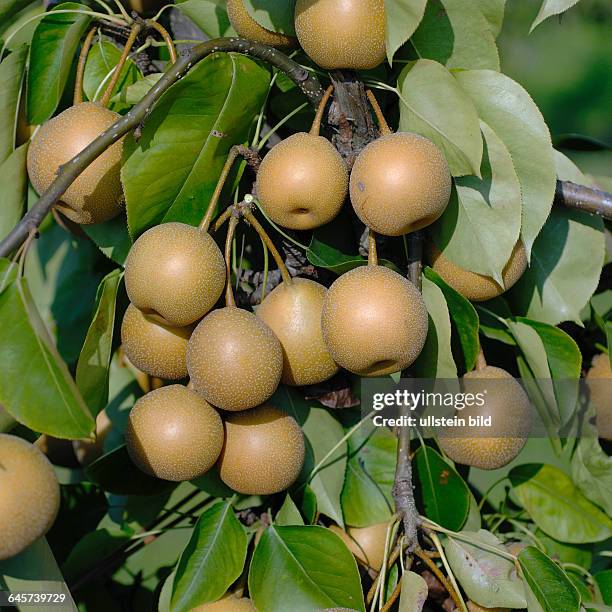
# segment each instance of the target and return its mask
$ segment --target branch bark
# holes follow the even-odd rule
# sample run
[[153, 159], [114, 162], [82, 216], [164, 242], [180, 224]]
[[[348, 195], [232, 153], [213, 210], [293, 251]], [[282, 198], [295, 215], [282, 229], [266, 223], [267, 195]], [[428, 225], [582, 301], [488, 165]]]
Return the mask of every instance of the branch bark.
[[555, 203], [561, 205], [600, 216], [608, 220], [612, 220], [612, 194], [596, 189], [577, 184], [567, 181], [557, 181], [555, 197]]
[[94, 140], [82, 151], [59, 169], [57, 177], [32, 208], [0, 244], [0, 257], [6, 257], [23, 243], [31, 231], [36, 231], [53, 206], [76, 179], [90, 164], [110, 146], [129, 132], [137, 128], [146, 118], [159, 98], [195, 64], [215, 52], [239, 52], [261, 59], [284, 72], [297, 84], [313, 105], [317, 105], [323, 94], [323, 91], [317, 77], [305, 70], [300, 65], [272, 47], [237, 38], [220, 38], [205, 42], [182, 52], [178, 60], [168, 68], [162, 77], [144, 97], [130, 111]]

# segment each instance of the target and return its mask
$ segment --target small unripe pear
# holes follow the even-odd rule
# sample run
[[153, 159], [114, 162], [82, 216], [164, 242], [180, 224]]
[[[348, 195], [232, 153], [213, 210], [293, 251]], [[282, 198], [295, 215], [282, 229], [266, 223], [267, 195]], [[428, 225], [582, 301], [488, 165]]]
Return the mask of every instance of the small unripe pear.
[[329, 70], [340, 69], [365, 70], [374, 68], [383, 62], [386, 56], [386, 17], [384, 0], [297, 0], [295, 11], [295, 29], [300, 44], [309, 57], [321, 67]]
[[[459, 428], [451, 435], [438, 437], [440, 445], [449, 458], [458, 463], [486, 470], [493, 470], [505, 466], [517, 457], [525, 444], [531, 427], [531, 412], [529, 398], [519, 383], [505, 370], [490, 365], [468, 373], [463, 376], [465, 393], [485, 393], [485, 401], [483, 406], [471, 405], [456, 413], [467, 421], [471, 417], [491, 417], [490, 432], [501, 434], [497, 437], [486, 437], [481, 433], [483, 429], [490, 430], [484, 427], [474, 437], [468, 437], [469, 430], [468, 426]], [[501, 382], [487, 384], [487, 380]]]
[[225, 442], [219, 463], [220, 477], [233, 490], [246, 495], [270, 495], [287, 489], [298, 477], [303, 466], [305, 455], [305, 445], [303, 432], [293, 417], [270, 405], [263, 405], [254, 409], [230, 415], [225, 422]]
[[130, 457], [141, 470], [153, 476], [170, 481], [184, 481], [196, 478], [207, 472], [217, 460], [222, 449], [224, 436], [221, 418], [215, 409], [203, 398], [194, 391], [180, 385], [171, 385], [152, 391], [137, 401], [130, 413], [126, 433], [126, 445]]
[[324, 341], [321, 325], [321, 317], [324, 299], [328, 289], [309, 279], [295, 278], [289, 283], [283, 282], [267, 296], [257, 310], [257, 315], [266, 323], [279, 339], [283, 352], [283, 371], [281, 379], [283, 383], [294, 386], [310, 385], [320, 383], [334, 375], [339, 368], [332, 358]]
[[[57, 172], [61, 166], [69, 161], [120, 118], [118, 114], [105, 108], [98, 103], [84, 102], [71, 107], [43, 124], [35, 134], [29, 147], [27, 155], [27, 164], [28, 174], [33, 186], [39, 194], [43, 193], [57, 177]], [[92, 224], [104, 222], [118, 215], [123, 210], [123, 193], [120, 178], [120, 172], [122, 152], [122, 139], [107, 149], [83, 171], [62, 196], [62, 200], [57, 204], [58, 210], [74, 222], [81, 224]]]
[[346, 369], [361, 376], [381, 376], [400, 371], [412, 364], [423, 349], [428, 329], [428, 315], [424, 301], [420, 293], [410, 281], [388, 268], [369, 265], [351, 270], [338, 278], [329, 289], [324, 302], [322, 314], [322, 326], [324, 339], [334, 361]]
[[239, 36], [248, 40], [280, 48], [293, 46], [296, 42], [295, 38], [281, 33], [273, 32], [263, 27], [253, 18], [244, 5], [244, 0], [227, 0], [226, 8], [230, 22], [232, 26]]
[[214, 311], [204, 318], [195, 329], [190, 340], [187, 356], [188, 372], [195, 389], [214, 406], [227, 411], [237, 411], [249, 409], [264, 402], [272, 396], [279, 384], [283, 366], [283, 356], [280, 342], [273, 332], [262, 320], [252, 313], [236, 307], [226, 307]]
[[330, 530], [341, 537], [351, 552], [363, 563], [377, 572], [381, 569], [383, 562], [386, 542], [387, 530], [389, 523], [385, 522], [361, 528], [350, 527], [346, 532], [334, 525], [330, 526]]
[[415, 133], [396, 133], [383, 136], [367, 145], [358, 156], [351, 172], [350, 187], [351, 201], [356, 213], [365, 224], [377, 233], [390, 236], [398, 236], [424, 228], [439, 218], [447, 207], [450, 198], [452, 182], [448, 165], [442, 153], [432, 141]]
[[341, 156], [331, 143], [323, 137], [307, 133], [297, 133], [287, 138], [272, 148], [264, 158], [258, 171], [256, 188], [258, 198], [267, 215], [276, 223], [283, 227], [298, 230], [309, 230], [328, 223], [338, 215], [348, 192], [348, 170]]
[[591, 367], [588, 372], [586, 377], [591, 403], [596, 411], [596, 425], [599, 437], [612, 441], [612, 395], [610, 392], [612, 385], [610, 381], [612, 378], [612, 371], [608, 354], [599, 354], [593, 358]]
[[430, 243], [428, 251], [430, 264], [434, 271], [438, 273], [446, 283], [471, 301], [485, 301], [497, 297], [513, 286], [519, 279], [525, 271], [527, 267], [526, 253], [523, 244], [519, 241], [513, 250], [511, 256], [502, 273], [504, 288], [491, 277], [469, 271], [455, 264], [436, 248], [434, 244]]
[[171, 326], [183, 327], [199, 320], [214, 306], [224, 289], [226, 276], [224, 259], [218, 246], [209, 234], [184, 223], [171, 222], [156, 226], [143, 233], [132, 246], [125, 263], [125, 282], [128, 295], [132, 303], [145, 313], [158, 315]]
[[125, 313], [121, 329], [122, 344], [127, 357], [134, 366], [147, 374], [169, 380], [177, 380], [188, 376], [186, 358], [189, 339], [193, 330], [193, 326], [175, 327], [163, 324], [143, 313], [131, 303]]
[[0, 560], [4, 560], [20, 553], [28, 547], [36, 540], [46, 534], [54, 522], [58, 512], [60, 503], [60, 490], [58, 481], [51, 463], [37, 447], [22, 439], [8, 434], [0, 434]]

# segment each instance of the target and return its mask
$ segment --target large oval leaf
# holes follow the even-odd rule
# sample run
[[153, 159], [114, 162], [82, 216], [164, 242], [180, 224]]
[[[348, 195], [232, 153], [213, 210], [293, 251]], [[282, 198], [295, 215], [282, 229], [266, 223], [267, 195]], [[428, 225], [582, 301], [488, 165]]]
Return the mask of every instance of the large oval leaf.
[[424, 510], [425, 516], [447, 528], [456, 531], [461, 529], [468, 515], [470, 503], [470, 495], [468, 486], [451, 465], [446, 462], [439, 453], [429, 446], [421, 446], [414, 455], [413, 464], [419, 485], [416, 489], [419, 504]]
[[249, 573], [249, 592], [259, 612], [285, 612], [290, 608], [292, 612], [310, 612], [321, 609], [339, 607], [365, 611], [360, 579], [355, 559], [341, 539], [329, 530], [318, 526], [301, 526], [279, 527], [271, 526], [264, 533], [254, 553]]
[[53, 13], [60, 10], [89, 11], [87, 6], [72, 2], [68, 2], [56, 6], [40, 21], [33, 36], [29, 62], [27, 96], [27, 112], [28, 122], [32, 124], [40, 124], [52, 116], [58, 106], [68, 79], [81, 38], [91, 21], [91, 17], [81, 13]]
[[500, 70], [499, 55], [493, 34], [476, 0], [431, 0], [428, 4], [422, 21], [411, 40], [412, 44], [421, 58], [435, 59], [449, 68], [470, 69], [485, 69]]
[[499, 34], [503, 24], [506, 0], [475, 0], [486, 20], [488, 26], [496, 39]]
[[219, 2], [219, 0], [188, 0], [177, 2], [176, 7], [187, 17], [201, 30], [211, 38], [237, 35], [231, 26], [225, 7], [225, 2]]
[[428, 597], [428, 586], [422, 576], [412, 571], [406, 571], [402, 578], [402, 586], [399, 604], [399, 612], [421, 612]]
[[523, 205], [522, 210], [522, 238], [529, 258], [534, 242], [550, 213], [556, 186], [556, 177], [553, 148], [549, 131], [541, 113], [527, 92], [519, 85], [508, 77], [492, 70], [468, 70], [456, 72], [455, 76], [461, 86], [474, 102], [480, 116], [504, 143], [511, 154], [521, 187]]
[[440, 219], [433, 227], [433, 239], [439, 249], [456, 264], [471, 271], [492, 277], [503, 285], [502, 272], [508, 261], [519, 237], [521, 225], [521, 190], [512, 159], [505, 145], [486, 123], [480, 122], [485, 145], [481, 170], [482, 180], [472, 176], [458, 178], [448, 207]]
[[[4, 162], [14, 149], [16, 125], [20, 94], [27, 54], [27, 46], [23, 45], [3, 60], [0, 64], [0, 163]], [[1, 181], [2, 186], [6, 184]]]
[[530, 31], [531, 32], [540, 24], [548, 18], [552, 16], [560, 14], [577, 4], [580, 0], [543, 0], [542, 4], [538, 13], [531, 26]]
[[577, 612], [580, 608], [580, 595], [566, 574], [548, 557], [534, 546], [528, 546], [519, 553], [518, 560], [525, 579], [544, 612], [556, 612], [560, 610], [567, 612]]
[[550, 465], [526, 464], [512, 469], [509, 474], [513, 489], [519, 501], [540, 529], [555, 539], [569, 543], [584, 543], [601, 541], [612, 536], [612, 520], [584, 497], [566, 474], [559, 469]]
[[257, 63], [243, 55], [218, 53], [207, 57], [164, 94], [147, 119], [138, 143], [131, 136], [125, 142], [122, 175], [126, 198], [129, 228], [133, 237], [161, 221], [179, 221], [196, 225], [202, 217], [231, 146], [244, 141], [252, 121], [262, 104], [268, 90], [269, 73]]
[[581, 437], [572, 459], [572, 479], [585, 496], [605, 510], [608, 515], [612, 515], [612, 457], [603, 451], [596, 437]]
[[0, 364], [0, 402], [15, 419], [35, 431], [48, 434], [55, 437], [72, 439], [89, 437], [94, 429], [94, 420], [83, 400], [65, 364], [60, 357], [34, 304], [26, 282], [23, 278], [18, 278], [0, 294]]
[[7, 159], [0, 163], [0, 184], [2, 188], [0, 192], [0, 238], [6, 236], [21, 219], [27, 199], [28, 181], [26, 164], [28, 143], [24, 143], [9, 155]]
[[196, 524], [193, 534], [178, 563], [173, 584], [171, 610], [178, 612], [190, 610], [202, 604], [219, 599], [242, 572], [247, 552], [247, 536], [243, 527], [236, 518], [230, 501], [215, 504], [203, 513]]
[[385, 0], [386, 19], [387, 23], [386, 32], [386, 43], [387, 57], [390, 64], [396, 52], [413, 34], [421, 21], [423, 17], [428, 0]]
[[425, 59], [408, 63], [398, 78], [398, 85], [400, 96], [400, 130], [420, 133], [433, 141], [444, 153], [452, 174], [458, 176], [473, 174], [479, 175], [483, 149], [477, 112], [472, 102], [445, 67], [434, 61]]

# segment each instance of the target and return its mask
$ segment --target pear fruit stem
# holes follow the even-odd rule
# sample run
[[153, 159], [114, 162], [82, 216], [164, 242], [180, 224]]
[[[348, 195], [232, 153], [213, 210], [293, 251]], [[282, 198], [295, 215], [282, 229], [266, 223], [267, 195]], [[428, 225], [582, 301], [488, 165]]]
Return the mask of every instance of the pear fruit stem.
[[142, 27], [139, 23], [134, 23], [131, 28], [130, 33], [126, 42], [122, 53], [104, 93], [101, 99], [101, 103], [104, 107], [108, 107], [113, 93], [113, 91], [119, 80], [123, 68], [128, 58], [130, 52], [135, 42]]
[[371, 90], [367, 90], [366, 94], [370, 103], [372, 107], [377, 120], [379, 124], [379, 128], [382, 136], [388, 135], [392, 133], [392, 131], [389, 126], [386, 120], [379, 104], [376, 98]]
[[226, 306], [231, 307], [235, 307], [236, 305], [232, 285], [231, 274], [232, 270], [231, 263], [231, 259], [232, 243], [239, 220], [239, 217], [234, 214], [232, 214], [229, 221], [228, 230], [225, 245], [225, 250], [224, 254], [226, 265], [226, 273], [227, 277], [225, 297]]
[[374, 231], [370, 228], [368, 228], [368, 266], [378, 266], [378, 257], [377, 250], [376, 235]]
[[177, 54], [175, 46], [171, 36], [167, 30], [160, 24], [156, 21], [151, 19], [147, 19], [145, 23], [147, 27], [156, 30], [161, 36], [165, 43], [169, 53], [171, 63], [174, 64], [177, 60]]
[[316, 114], [309, 132], [311, 136], [319, 136], [323, 116], [325, 108], [332, 94], [333, 90], [333, 85], [330, 85], [325, 92], [318, 106]]
[[476, 363], [475, 368], [476, 371], [481, 370], [488, 366], [484, 355], [484, 353], [482, 347], [481, 347], [478, 354]]
[[83, 102], [83, 92], [84, 72], [88, 55], [92, 45], [97, 28], [96, 27], [92, 27], [87, 34], [83, 42], [78, 61], [73, 100], [73, 106]]

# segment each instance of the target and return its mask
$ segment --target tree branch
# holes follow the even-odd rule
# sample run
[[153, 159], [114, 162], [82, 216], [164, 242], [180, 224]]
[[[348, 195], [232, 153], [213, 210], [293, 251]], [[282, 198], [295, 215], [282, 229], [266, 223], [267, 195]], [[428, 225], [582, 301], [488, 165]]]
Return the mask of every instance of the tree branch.
[[567, 181], [557, 181], [555, 197], [555, 203], [564, 206], [598, 215], [608, 220], [612, 220], [612, 194], [596, 189], [577, 184]]
[[53, 206], [76, 179], [90, 164], [110, 146], [143, 122], [161, 96], [176, 82], [188, 72], [193, 65], [215, 52], [240, 52], [263, 60], [287, 74], [300, 88], [314, 106], [324, 94], [317, 77], [305, 70], [300, 65], [272, 47], [237, 38], [221, 38], [208, 41], [182, 52], [178, 60], [168, 68], [162, 77], [143, 98], [139, 103], [87, 146], [84, 150], [60, 168], [57, 177], [32, 208], [0, 244], [0, 257], [6, 257], [23, 243], [31, 231], [38, 228]]

